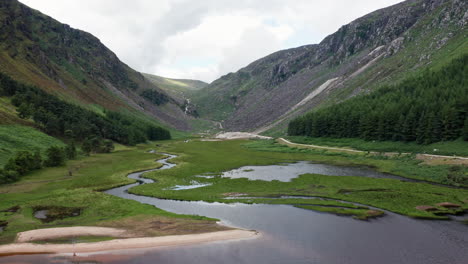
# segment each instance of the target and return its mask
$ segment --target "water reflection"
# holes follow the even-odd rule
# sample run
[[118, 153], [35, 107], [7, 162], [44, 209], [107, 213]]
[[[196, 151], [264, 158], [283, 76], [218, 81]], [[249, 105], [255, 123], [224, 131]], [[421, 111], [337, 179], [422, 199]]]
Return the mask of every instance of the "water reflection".
[[339, 166], [324, 164], [311, 163], [304, 161], [299, 162], [279, 165], [259, 166], [245, 166], [240, 168], [225, 172], [221, 175], [224, 177], [235, 178], [247, 178], [251, 180], [262, 180], [269, 181], [276, 180], [286, 182], [303, 174], [317, 174], [333, 176], [358, 176], [376, 178], [385, 178], [396, 179], [404, 181], [413, 181], [413, 180], [391, 174], [381, 173], [369, 168], [343, 166]]

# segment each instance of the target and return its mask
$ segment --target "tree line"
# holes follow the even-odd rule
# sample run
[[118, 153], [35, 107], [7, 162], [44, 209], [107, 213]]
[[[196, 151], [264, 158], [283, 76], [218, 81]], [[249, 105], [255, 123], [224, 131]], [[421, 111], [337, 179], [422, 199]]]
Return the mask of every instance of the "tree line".
[[[11, 157], [3, 168], [2, 170], [0, 167], [0, 184], [10, 183], [18, 180], [29, 172], [40, 169], [44, 167], [55, 167], [64, 165], [67, 160], [72, 160], [76, 158], [78, 153], [74, 140], [72, 140], [64, 147], [56, 146], [52, 146], [46, 149], [45, 154], [45, 159], [39, 150], [33, 152], [27, 151], [20, 151], [15, 154], [15, 156]], [[87, 138], [82, 142], [81, 149], [82, 154], [86, 155], [90, 155], [90, 153], [110, 153], [114, 148], [113, 141], [95, 137], [93, 138]]]
[[163, 128], [154, 125], [149, 122], [135, 118], [128, 114], [124, 114], [119, 112], [105, 111], [104, 116], [91, 111], [64, 101], [43, 91], [37, 87], [23, 84], [16, 81], [4, 74], [0, 72], [0, 96], [7, 96], [12, 97], [12, 104], [17, 107], [20, 118], [32, 118], [35, 122], [41, 126], [46, 133], [55, 136], [64, 137], [82, 141], [86, 139], [99, 138], [109, 139], [127, 145], [132, 145], [150, 140], [162, 140], [171, 138], [170, 132]]
[[132, 145], [150, 140], [162, 140], [171, 138], [170, 132], [165, 129], [123, 113], [106, 111], [101, 115], [78, 106], [68, 103], [33, 86], [23, 84], [0, 72], [0, 96], [11, 97], [11, 102], [15, 106], [20, 118], [32, 118], [47, 134], [61, 138], [70, 143], [66, 147], [52, 146], [46, 150], [44, 159], [39, 150], [33, 152], [25, 151], [17, 152], [0, 171], [0, 184], [13, 182], [29, 172], [46, 167], [62, 166], [67, 159], [73, 159], [77, 156], [76, 142], [81, 142], [81, 151], [85, 155], [92, 153], [108, 153], [114, 149], [113, 141], [128, 145]]
[[17, 152], [15, 156], [10, 158], [2, 170], [0, 168], [0, 184], [9, 183], [19, 180], [20, 177], [32, 171], [40, 169], [44, 167], [54, 167], [63, 165], [67, 159], [74, 159], [76, 156], [76, 148], [74, 144], [71, 144], [65, 147], [53, 146], [48, 148], [45, 153], [46, 159], [43, 158], [39, 150], [33, 151], [35, 152], [23, 151]]
[[367, 140], [388, 140], [410, 142], [416, 142], [420, 144], [428, 144], [440, 141], [447, 141], [462, 138], [468, 141], [468, 53], [459, 58], [455, 59], [443, 68], [434, 71], [426, 70], [414, 77], [409, 78], [397, 84], [384, 86], [366, 95], [358, 96], [338, 104], [312, 112], [291, 121], [288, 126], [288, 135], [298, 135], [314, 137], [359, 138]]

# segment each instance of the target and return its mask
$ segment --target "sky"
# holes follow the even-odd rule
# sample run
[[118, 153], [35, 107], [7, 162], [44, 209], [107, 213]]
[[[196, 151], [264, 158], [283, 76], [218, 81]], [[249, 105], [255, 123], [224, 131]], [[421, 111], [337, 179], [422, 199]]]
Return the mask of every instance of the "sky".
[[375, 10], [401, 2], [401, 0], [181, 0], [19, 0], [23, 3], [75, 28], [89, 32], [100, 39], [102, 43], [115, 52], [119, 59], [138, 71], [173, 78], [197, 79], [210, 82], [230, 72], [234, 72], [254, 61], [278, 50], [318, 43], [328, 35], [337, 31], [339, 27]]

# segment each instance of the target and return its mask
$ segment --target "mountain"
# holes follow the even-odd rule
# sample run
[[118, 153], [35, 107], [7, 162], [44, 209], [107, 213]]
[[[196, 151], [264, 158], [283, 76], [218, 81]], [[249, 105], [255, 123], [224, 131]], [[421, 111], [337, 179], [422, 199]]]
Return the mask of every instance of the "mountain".
[[406, 79], [402, 82], [380, 88], [367, 94], [357, 96], [343, 102], [322, 108], [295, 119], [289, 123], [288, 134], [313, 137], [358, 138], [367, 140], [415, 142], [419, 144], [429, 144], [442, 141], [451, 141], [461, 138], [468, 141], [468, 53], [459, 58], [455, 59], [445, 66], [437, 70], [425, 71], [418, 75]]
[[160, 88], [169, 93], [178, 94], [190, 93], [192, 91], [196, 91], [206, 87], [209, 84], [199, 80], [181, 79], [173, 79], [159, 76], [151, 74], [143, 73], [144, 77]]
[[369, 92], [383, 85], [402, 80], [427, 68], [436, 68], [463, 54], [468, 53], [468, 2], [460, 0], [409, 0], [371, 13], [344, 26], [318, 44], [310, 45], [279, 51], [256, 61], [234, 73], [228, 73], [196, 93], [193, 99], [200, 116], [223, 122], [224, 129], [234, 131], [249, 131], [275, 133], [284, 132], [290, 120], [311, 110], [346, 100], [356, 95]]
[[[191, 103], [191, 99], [192, 95], [209, 84], [199, 80], [181, 79], [173, 79], [150, 74], [144, 73], [143, 74], [146, 78], [155, 85], [163, 90], [168, 94], [172, 96], [182, 108], [186, 114], [191, 116], [198, 117], [198, 113], [195, 106]], [[192, 123], [197, 122], [194, 119]]]
[[[181, 130], [190, 130], [189, 121], [193, 118], [183, 112], [183, 105], [141, 74], [120, 61], [116, 55], [99, 41], [96, 37], [86, 32], [72, 28], [53, 19], [15, 0], [0, 1], [0, 71], [17, 80], [27, 84], [35, 85], [47, 92], [67, 101], [94, 111], [101, 114], [104, 110], [124, 112], [128, 114], [143, 117], [149, 120], [157, 120], [160, 124]], [[158, 105], [141, 94], [154, 92], [167, 99]], [[8, 108], [6, 101], [2, 108]]]

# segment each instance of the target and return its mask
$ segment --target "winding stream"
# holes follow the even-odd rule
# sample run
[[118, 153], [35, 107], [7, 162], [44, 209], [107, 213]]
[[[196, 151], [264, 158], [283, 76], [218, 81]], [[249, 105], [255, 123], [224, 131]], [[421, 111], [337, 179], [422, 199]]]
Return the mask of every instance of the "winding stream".
[[[113, 258], [111, 263], [236, 263], [292, 263], [361, 264], [365, 263], [434, 264], [439, 263], [466, 264], [468, 257], [468, 228], [463, 224], [452, 221], [427, 221], [414, 219], [388, 212], [386, 217], [367, 222], [344, 217], [301, 209], [286, 205], [242, 204], [228, 204], [166, 200], [130, 194], [126, 191], [137, 185], [155, 182], [141, 177], [143, 172], [129, 174], [130, 178], [136, 179], [140, 182], [105, 191], [109, 194], [155, 206], [164, 210], [176, 213], [201, 215], [220, 219], [225, 224], [242, 228], [259, 230], [262, 235], [257, 239], [214, 243], [190, 246], [161, 248], [132, 254], [129, 258]], [[171, 155], [159, 161], [163, 166], [159, 169], [170, 169], [176, 165], [167, 161], [177, 156]], [[34, 256], [35, 263], [50, 263], [41, 261], [39, 256]], [[70, 262], [53, 262], [57, 263], [72, 263]]]

